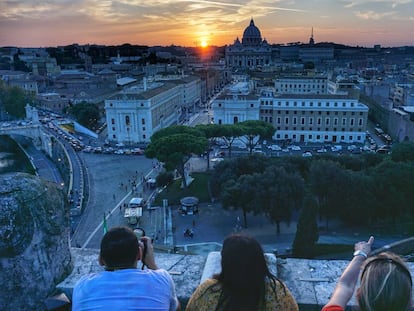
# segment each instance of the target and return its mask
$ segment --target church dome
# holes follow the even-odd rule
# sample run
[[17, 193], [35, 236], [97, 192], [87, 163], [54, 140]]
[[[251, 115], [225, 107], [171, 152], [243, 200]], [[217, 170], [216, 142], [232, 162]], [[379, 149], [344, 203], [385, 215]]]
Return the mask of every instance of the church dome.
[[260, 31], [254, 24], [253, 18], [252, 20], [251, 18], [250, 24], [245, 30], [243, 34], [242, 43], [243, 45], [248, 46], [255, 46], [260, 45], [260, 44], [262, 40]]

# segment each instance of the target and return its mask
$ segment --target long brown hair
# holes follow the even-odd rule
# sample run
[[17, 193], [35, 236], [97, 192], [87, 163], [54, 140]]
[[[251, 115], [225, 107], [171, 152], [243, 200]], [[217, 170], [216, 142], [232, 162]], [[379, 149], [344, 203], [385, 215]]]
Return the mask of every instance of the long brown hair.
[[[244, 235], [237, 234], [227, 237], [224, 242], [221, 253], [221, 264], [222, 272], [214, 277], [222, 284], [222, 292], [216, 310], [236, 311], [253, 310], [258, 310], [260, 306], [264, 306], [265, 302], [266, 282], [266, 278], [269, 280], [274, 291], [276, 294], [276, 282], [280, 281], [269, 271], [261, 245], [254, 238]], [[280, 284], [285, 288], [281, 281]]]
[[411, 305], [412, 280], [410, 272], [402, 259], [398, 256], [390, 252], [384, 252], [367, 260], [363, 271], [361, 275], [361, 284], [357, 294], [358, 301], [361, 311], [386, 311], [390, 310], [397, 311], [406, 311], [410, 309]]

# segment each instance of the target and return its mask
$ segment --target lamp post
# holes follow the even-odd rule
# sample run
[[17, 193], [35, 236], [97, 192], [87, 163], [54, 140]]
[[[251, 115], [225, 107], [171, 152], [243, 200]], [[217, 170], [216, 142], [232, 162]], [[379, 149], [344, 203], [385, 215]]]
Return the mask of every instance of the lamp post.
[[127, 133], [128, 145], [129, 148], [131, 146], [130, 137], [130, 128], [128, 125], [127, 129]]

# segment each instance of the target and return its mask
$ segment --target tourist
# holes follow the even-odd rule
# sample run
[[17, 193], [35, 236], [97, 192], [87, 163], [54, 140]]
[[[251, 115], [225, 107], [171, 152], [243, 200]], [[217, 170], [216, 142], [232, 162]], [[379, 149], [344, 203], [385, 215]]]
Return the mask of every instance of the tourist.
[[[101, 242], [99, 262], [106, 270], [82, 277], [75, 286], [73, 294], [73, 311], [88, 310], [168, 310], [174, 311], [181, 309], [176, 295], [173, 280], [167, 271], [158, 268], [155, 262], [151, 239], [143, 236], [139, 241], [136, 235], [129, 227], [114, 227], [105, 234]], [[144, 270], [136, 268], [139, 259], [149, 268]]]
[[411, 274], [403, 260], [398, 256], [390, 252], [385, 252], [367, 259], [370, 253], [374, 238], [372, 237], [366, 242], [360, 242], [355, 244], [355, 250], [353, 258], [342, 274], [329, 301], [321, 311], [344, 311], [353, 294], [362, 266], [364, 266], [361, 275], [360, 282], [360, 286], [357, 291], [356, 297], [360, 311], [379, 311], [384, 310], [403, 311], [407, 311], [411, 309], [411, 303], [412, 281]]
[[225, 239], [221, 253], [221, 272], [199, 285], [190, 298], [186, 310], [191, 311], [207, 311], [218, 310], [222, 311], [281, 310], [287, 311], [294, 310], [298, 310], [298, 306], [288, 289], [281, 281], [271, 274], [268, 268], [262, 248], [256, 240], [250, 237], [242, 235], [231, 235]]

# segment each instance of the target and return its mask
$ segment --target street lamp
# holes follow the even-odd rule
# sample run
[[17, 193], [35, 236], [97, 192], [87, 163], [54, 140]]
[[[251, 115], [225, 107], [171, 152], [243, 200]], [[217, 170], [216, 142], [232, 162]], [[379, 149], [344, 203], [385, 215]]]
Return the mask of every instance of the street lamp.
[[128, 147], [130, 147], [131, 144], [130, 139], [130, 128], [128, 125], [127, 130], [128, 143]]

